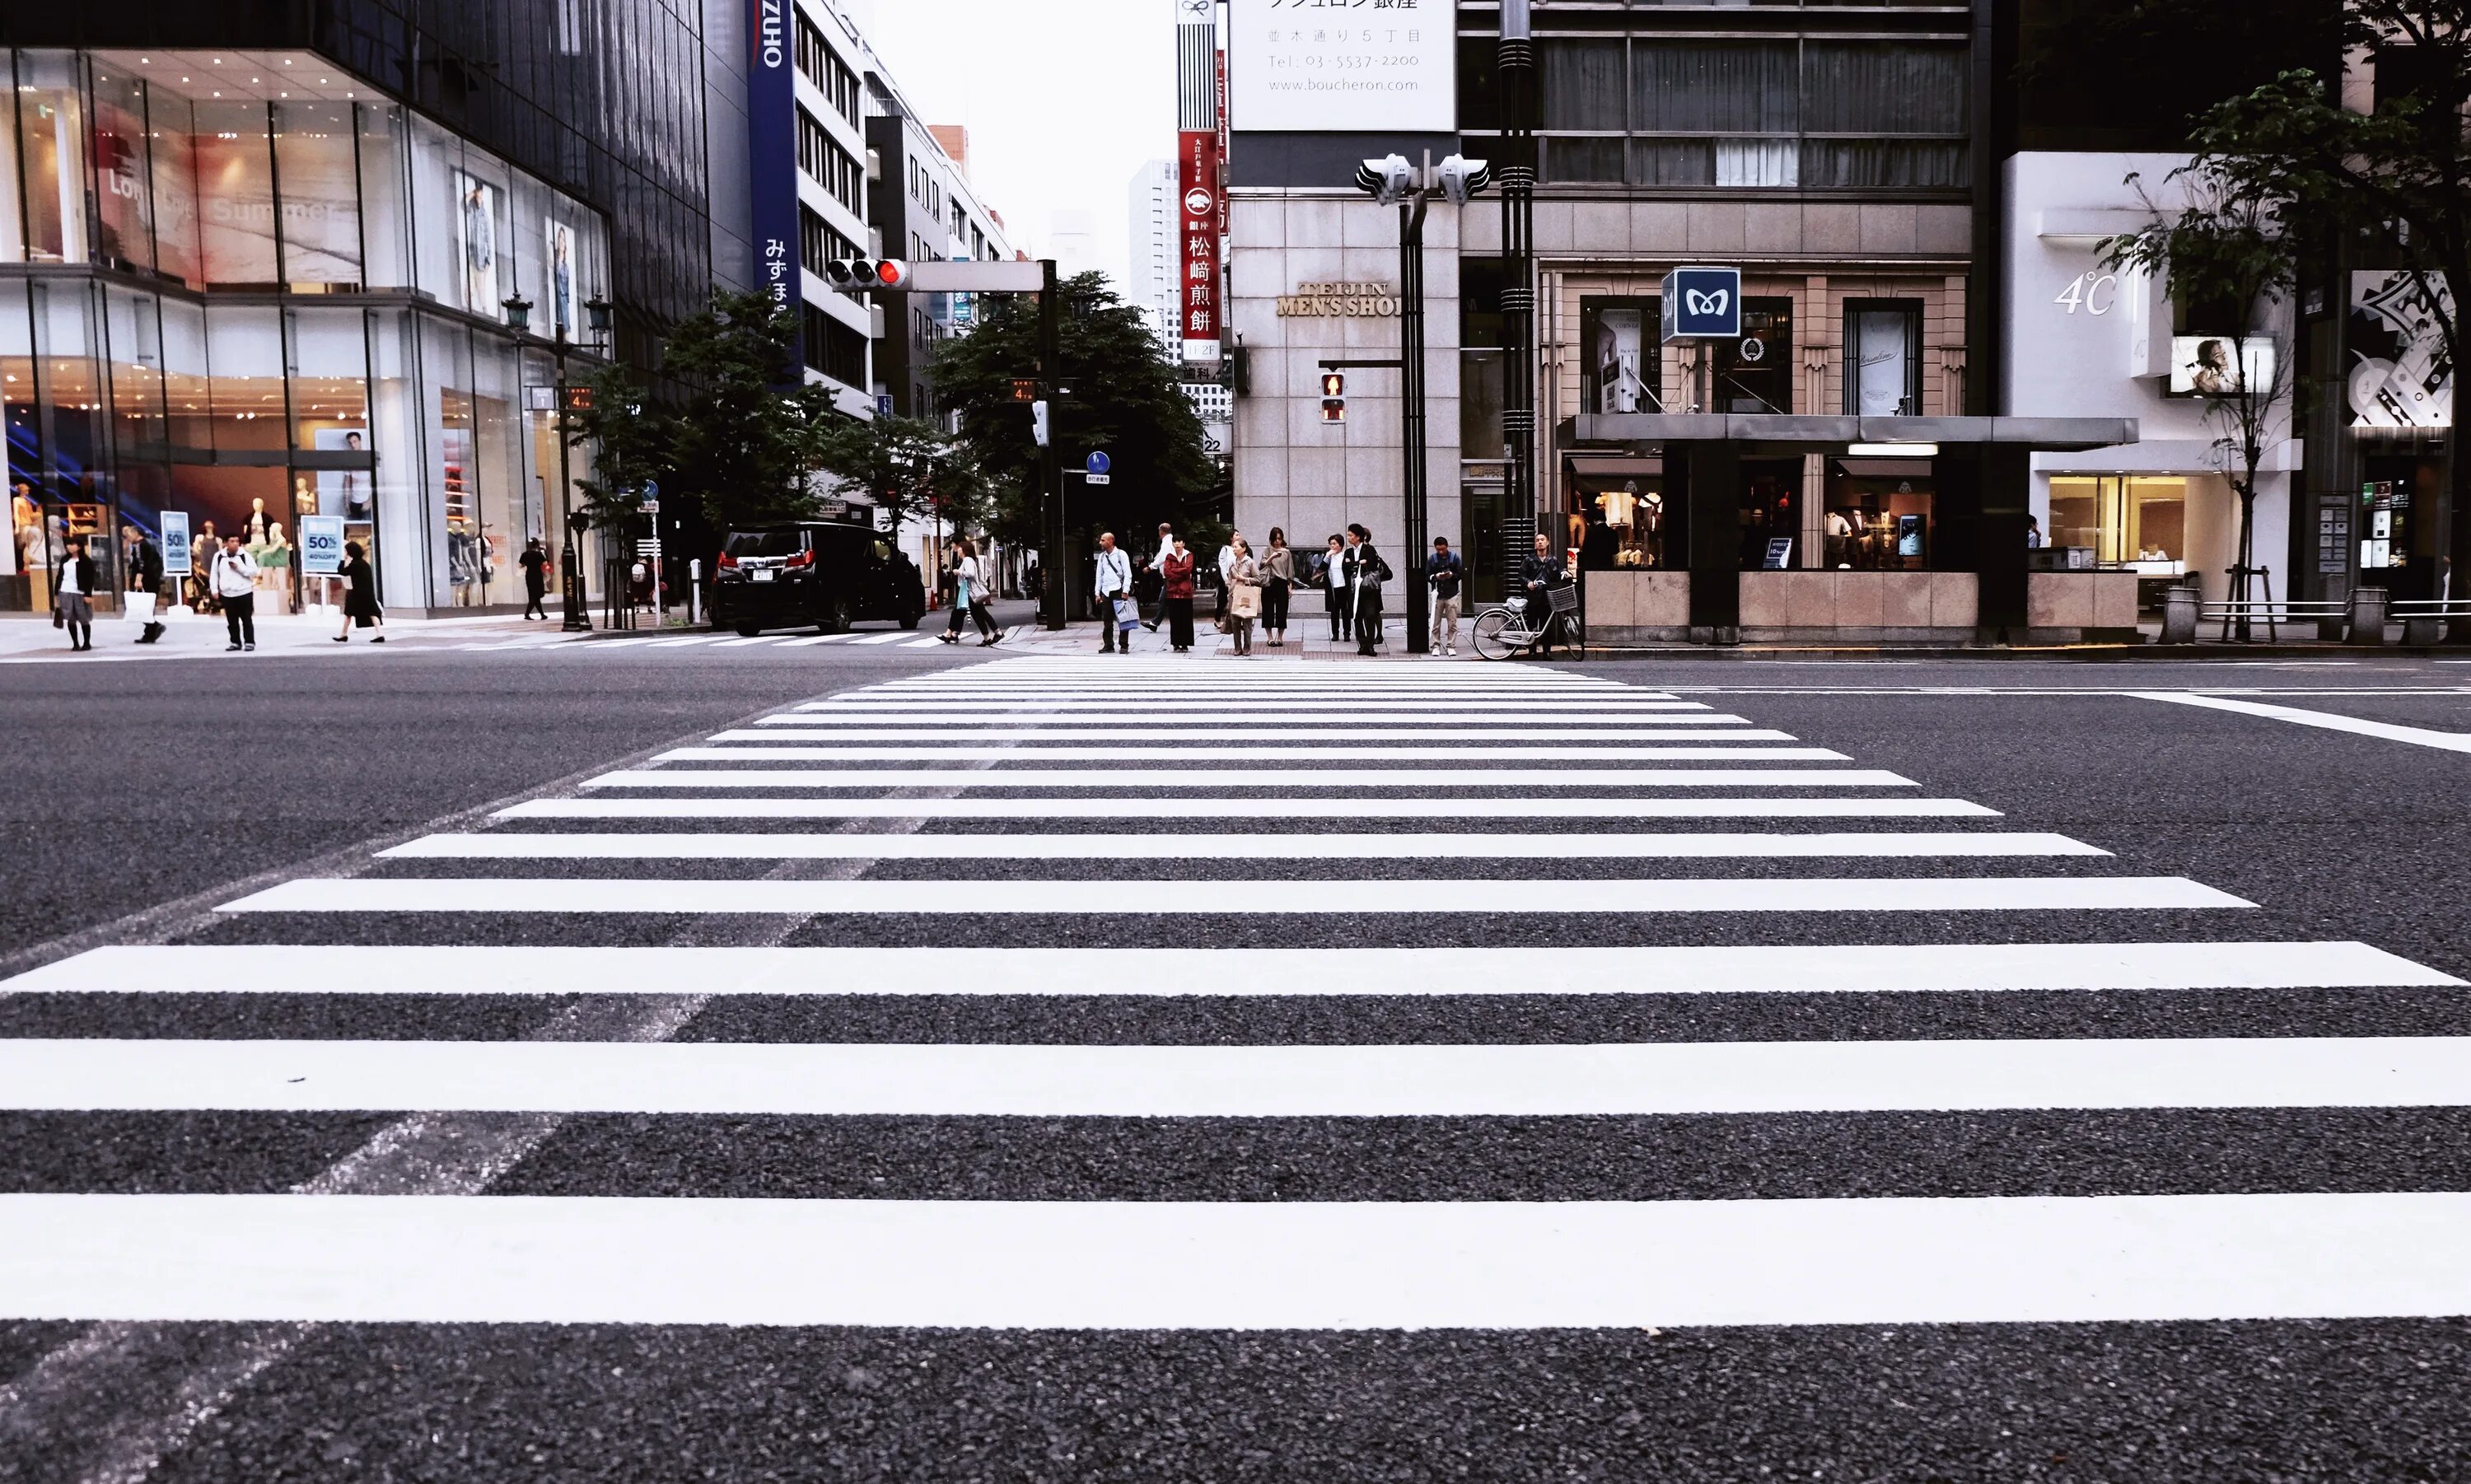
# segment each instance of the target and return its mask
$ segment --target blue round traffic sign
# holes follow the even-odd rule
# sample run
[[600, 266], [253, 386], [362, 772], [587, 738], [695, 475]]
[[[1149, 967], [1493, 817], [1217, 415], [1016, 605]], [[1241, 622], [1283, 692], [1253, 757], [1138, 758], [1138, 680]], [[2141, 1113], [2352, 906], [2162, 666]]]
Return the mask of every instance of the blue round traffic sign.
[[1095, 475], [1105, 475], [1110, 469], [1111, 461], [1107, 454], [1099, 451], [1094, 451], [1087, 455], [1085, 461], [1085, 472]]

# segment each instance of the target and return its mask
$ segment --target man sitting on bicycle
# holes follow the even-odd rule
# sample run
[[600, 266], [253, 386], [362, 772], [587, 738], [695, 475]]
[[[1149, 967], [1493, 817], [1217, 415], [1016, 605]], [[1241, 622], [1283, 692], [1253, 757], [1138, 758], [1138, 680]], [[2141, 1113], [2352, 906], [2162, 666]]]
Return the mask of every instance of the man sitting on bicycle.
[[1566, 566], [1554, 552], [1549, 536], [1541, 532], [1534, 537], [1534, 553], [1525, 559], [1523, 568], [1525, 625], [1535, 636], [1530, 648], [1548, 650], [1560, 624], [1552, 609], [1548, 589], [1566, 585], [1571, 579]]

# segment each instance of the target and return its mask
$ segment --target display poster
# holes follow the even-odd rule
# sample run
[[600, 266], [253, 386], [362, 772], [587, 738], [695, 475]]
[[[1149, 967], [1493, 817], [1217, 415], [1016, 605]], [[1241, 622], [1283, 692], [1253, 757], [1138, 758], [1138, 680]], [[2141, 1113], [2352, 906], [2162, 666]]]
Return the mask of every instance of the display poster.
[[146, 130], [141, 103], [124, 103], [135, 89], [105, 79], [99, 66], [93, 102], [98, 249], [105, 258], [142, 269], [153, 268], [153, 228], [150, 216], [151, 195], [146, 178]]
[[1212, 364], [1219, 360], [1220, 319], [1218, 311], [1217, 137], [1214, 129], [1183, 130], [1179, 135], [1179, 218], [1182, 246], [1180, 308], [1183, 361], [1188, 364]]
[[552, 221], [545, 225], [545, 252], [547, 303], [553, 335], [558, 339], [573, 340], [577, 338], [578, 321], [577, 316], [575, 289], [574, 232], [568, 224]]
[[498, 292], [497, 186], [459, 170], [454, 173], [458, 201], [457, 239], [464, 296], [464, 306], [469, 312], [495, 319], [503, 319], [503, 308]]
[[1450, 0], [1232, 0], [1230, 8], [1229, 108], [1231, 129], [1241, 131], [1390, 132], [1456, 131], [1456, 7]]
[[344, 520], [341, 515], [302, 515], [298, 520], [300, 542], [301, 573], [311, 576], [334, 576], [340, 573], [343, 556]]
[[1924, 555], [1924, 516], [1909, 513], [1896, 515], [1896, 554], [1901, 558], [1918, 558]]
[[1640, 412], [1648, 398], [1642, 372], [1645, 311], [1636, 305], [1598, 308], [1593, 312], [1589, 367], [1594, 390], [1594, 412], [1601, 413]]
[[2351, 363], [2347, 386], [2353, 427], [2451, 427], [2455, 370], [2446, 352], [2438, 313], [2451, 313], [2453, 299], [2442, 274], [2425, 274], [2426, 293], [2421, 278], [2401, 271], [2365, 271], [2351, 273], [2347, 342]]
[[189, 513], [182, 511], [166, 509], [160, 513], [160, 545], [165, 574], [169, 577], [184, 577], [192, 575], [192, 539]]
[[1795, 537], [1774, 537], [1767, 540], [1762, 566], [1763, 570], [1779, 571], [1790, 569]]
[[2178, 336], [2172, 338], [2168, 389], [2171, 394], [2208, 397], [2267, 394], [2273, 386], [2276, 373], [2274, 342], [2268, 336], [2247, 338]]
[[[317, 511], [321, 514], [338, 515], [359, 522], [371, 518], [372, 471], [363, 469], [321, 469], [317, 472]], [[366, 452], [367, 440], [360, 429], [318, 428], [314, 433], [314, 444], [320, 451], [359, 455]]]
[[[801, 300], [795, 76], [788, 17], [792, 8], [779, 0], [748, 0], [750, 47], [747, 81], [750, 229], [754, 252], [754, 282], [783, 306], [794, 308]], [[805, 365], [802, 316], [790, 316], [788, 366]]]

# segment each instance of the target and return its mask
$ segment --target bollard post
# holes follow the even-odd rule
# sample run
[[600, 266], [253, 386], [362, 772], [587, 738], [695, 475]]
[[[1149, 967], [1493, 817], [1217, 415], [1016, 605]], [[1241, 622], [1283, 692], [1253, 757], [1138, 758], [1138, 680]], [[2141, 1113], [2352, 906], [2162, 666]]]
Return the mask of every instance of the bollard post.
[[2165, 590], [2161, 642], [2167, 645], [2195, 644], [2200, 607], [2200, 594], [2199, 588], [2180, 586]]
[[688, 626], [693, 627], [699, 624], [699, 599], [701, 573], [700, 558], [689, 562]]
[[2385, 634], [2388, 590], [2380, 587], [2360, 587], [2351, 594], [2349, 643], [2354, 646], [2382, 647], [2385, 642]]

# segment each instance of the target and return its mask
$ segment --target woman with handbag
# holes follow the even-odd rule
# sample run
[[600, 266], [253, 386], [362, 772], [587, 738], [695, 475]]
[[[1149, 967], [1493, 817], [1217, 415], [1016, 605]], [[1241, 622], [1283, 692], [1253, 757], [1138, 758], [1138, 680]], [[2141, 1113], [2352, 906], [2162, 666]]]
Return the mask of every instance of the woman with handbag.
[[1344, 642], [1353, 635], [1352, 596], [1345, 571], [1343, 539], [1334, 533], [1329, 539], [1327, 552], [1316, 570], [1317, 582], [1324, 590], [1332, 643]]
[[1254, 624], [1260, 614], [1263, 601], [1263, 578], [1259, 562], [1254, 557], [1246, 541], [1238, 534], [1231, 542], [1233, 556], [1229, 569], [1229, 625], [1235, 641], [1234, 653], [1249, 656]]
[[953, 601], [948, 629], [941, 642], [957, 645], [965, 613], [981, 634], [980, 647], [992, 646], [1000, 636], [986, 604], [987, 587], [972, 540], [960, 536], [953, 541], [948, 550], [953, 585]]
[[1160, 564], [1164, 586], [1163, 604], [1174, 653], [1188, 652], [1193, 643], [1193, 620], [1196, 558], [1186, 547], [1181, 537], [1174, 537], [1166, 556]]
[[53, 572], [54, 626], [66, 628], [72, 640], [73, 651], [91, 650], [93, 629], [91, 597], [97, 590], [100, 577], [98, 565], [88, 554], [84, 538], [71, 535], [65, 543], [65, 555]]
[[1287, 545], [1282, 528], [1273, 527], [1269, 534], [1267, 549], [1259, 559], [1261, 616], [1261, 625], [1270, 647], [1282, 647], [1295, 574], [1294, 554]]
[[333, 642], [348, 642], [351, 629], [355, 627], [378, 629], [369, 642], [377, 645], [385, 642], [383, 611], [377, 596], [374, 573], [360, 541], [346, 541], [344, 549], [345, 558], [338, 574], [347, 584], [342, 613], [342, 624]]

